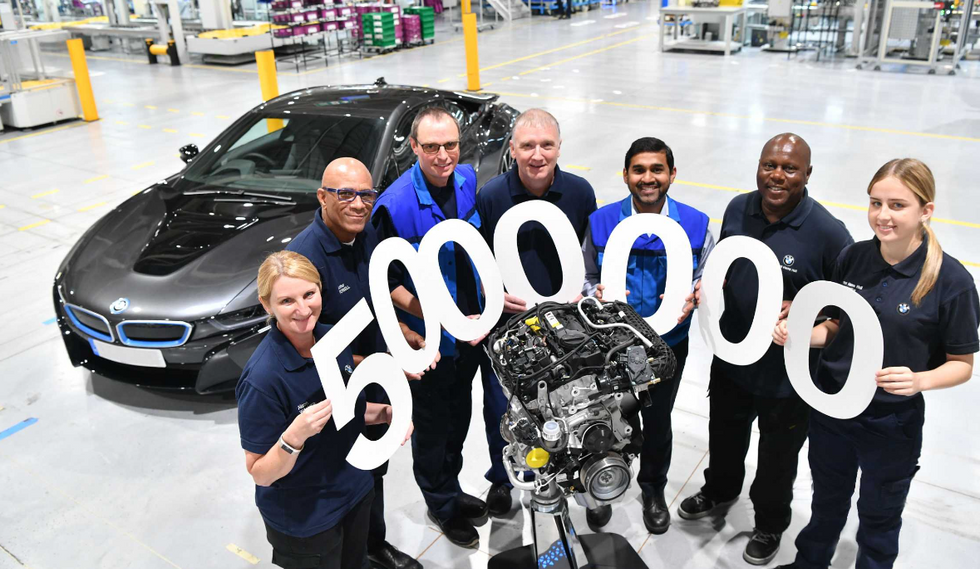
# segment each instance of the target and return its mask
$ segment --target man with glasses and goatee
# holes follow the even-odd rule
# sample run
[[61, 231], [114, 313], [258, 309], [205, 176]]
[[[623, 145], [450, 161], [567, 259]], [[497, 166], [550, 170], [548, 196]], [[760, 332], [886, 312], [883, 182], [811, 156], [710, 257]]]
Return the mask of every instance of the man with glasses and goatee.
[[[457, 340], [442, 330], [440, 349], [441, 359], [437, 368], [426, 373], [424, 380], [411, 382], [414, 403], [412, 443], [415, 475], [428, 509], [427, 515], [453, 544], [469, 548], [479, 547], [479, 537], [472, 520], [487, 516], [486, 502], [462, 492], [458, 480], [462, 465], [462, 447], [470, 422], [472, 403], [472, 380], [479, 367], [489, 368], [489, 363], [481, 347]], [[419, 160], [387, 188], [378, 199], [372, 219], [381, 239], [398, 236], [417, 247], [425, 233], [439, 222], [449, 219], [462, 219], [479, 229], [480, 219], [476, 211], [476, 175], [471, 166], [458, 164], [460, 129], [454, 117], [441, 107], [429, 107], [419, 112], [412, 124], [409, 144]], [[478, 275], [464, 251], [450, 242], [439, 251], [439, 263], [446, 285], [462, 314], [477, 315], [483, 310]], [[421, 308], [410, 276], [399, 263], [393, 263], [389, 276], [393, 303], [399, 310], [399, 318], [420, 334], [424, 334]]]
[[[287, 249], [302, 254], [312, 262], [320, 275], [323, 301], [320, 322], [334, 325], [363, 298], [370, 302], [368, 271], [370, 258], [378, 242], [377, 234], [368, 222], [379, 193], [373, 187], [371, 174], [363, 163], [353, 158], [338, 158], [325, 168], [317, 197], [321, 207], [314, 215], [311, 224], [288, 244]], [[386, 541], [386, 526], [384, 518], [384, 493], [383, 476], [387, 471], [387, 462], [373, 471], [375, 494], [370, 513], [367, 544], [369, 558], [374, 568], [391, 569], [423, 569], [421, 564]], [[386, 351], [386, 344], [374, 320], [354, 341], [351, 346], [355, 365], [371, 354]], [[371, 402], [388, 402], [384, 393], [377, 385], [370, 385], [365, 392]], [[366, 436], [373, 440], [379, 439], [387, 429], [387, 425], [373, 425], [366, 428]], [[407, 341], [417, 348], [424, 344], [421, 336], [403, 327]], [[409, 379], [419, 379], [416, 374]]]

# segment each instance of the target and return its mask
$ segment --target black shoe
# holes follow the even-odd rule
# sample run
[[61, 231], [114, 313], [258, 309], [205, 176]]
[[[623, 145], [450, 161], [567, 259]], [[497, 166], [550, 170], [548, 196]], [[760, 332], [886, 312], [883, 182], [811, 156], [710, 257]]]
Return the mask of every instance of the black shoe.
[[422, 569], [422, 565], [412, 557], [400, 551], [392, 545], [385, 541], [380, 548], [368, 552], [368, 559], [374, 569]]
[[608, 524], [612, 516], [611, 505], [604, 505], [594, 509], [587, 509], [586, 516], [589, 528], [596, 531]]
[[449, 541], [458, 546], [466, 548], [477, 549], [479, 545], [479, 536], [474, 526], [469, 520], [459, 516], [450, 519], [444, 522], [440, 521], [433, 515], [431, 511], [427, 511], [428, 518], [436, 525]]
[[756, 528], [743, 553], [743, 559], [747, 562], [754, 565], [765, 565], [774, 558], [780, 547], [781, 533], [772, 533], [761, 531]]
[[650, 496], [643, 495], [643, 517], [644, 525], [650, 533], [658, 535], [665, 533], [669, 529], [671, 518], [662, 491]]
[[479, 519], [487, 516], [488, 512], [488, 508], [487, 503], [480, 499], [465, 493], [460, 493], [456, 498], [456, 505], [459, 516], [470, 519]]
[[486, 502], [489, 513], [494, 516], [502, 516], [506, 514], [511, 510], [512, 506], [511, 487], [503, 483], [494, 483], [488, 492]]
[[689, 520], [694, 520], [702, 518], [710, 514], [717, 508], [732, 504], [735, 500], [724, 502], [716, 502], [705, 496], [702, 492], [698, 493], [683, 500], [678, 509], [678, 513], [681, 518]]

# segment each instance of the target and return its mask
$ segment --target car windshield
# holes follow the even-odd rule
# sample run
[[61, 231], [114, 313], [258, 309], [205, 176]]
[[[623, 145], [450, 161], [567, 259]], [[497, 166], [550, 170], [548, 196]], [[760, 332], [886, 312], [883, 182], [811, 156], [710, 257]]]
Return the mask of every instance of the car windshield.
[[277, 116], [254, 115], [252, 122], [241, 124], [225, 133], [211, 152], [198, 156], [191, 164], [185, 176], [189, 180], [209, 185], [245, 190], [257, 190], [291, 192], [313, 192], [320, 187], [323, 170], [333, 159], [344, 157], [356, 158], [371, 168], [382, 140], [386, 122], [377, 118], [298, 114]]

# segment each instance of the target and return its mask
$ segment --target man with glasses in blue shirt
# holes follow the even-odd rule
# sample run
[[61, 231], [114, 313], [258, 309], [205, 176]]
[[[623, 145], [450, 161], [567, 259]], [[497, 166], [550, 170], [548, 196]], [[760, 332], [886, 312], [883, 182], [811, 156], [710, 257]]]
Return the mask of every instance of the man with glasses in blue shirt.
[[[478, 548], [479, 537], [472, 520], [487, 516], [487, 503], [463, 492], [459, 484], [463, 444], [470, 422], [472, 407], [472, 381], [479, 368], [489, 369], [489, 362], [481, 347], [457, 340], [443, 330], [440, 341], [441, 360], [437, 368], [427, 373], [422, 381], [411, 382], [414, 403], [412, 444], [415, 476], [428, 508], [428, 516], [451, 542], [461, 547]], [[458, 164], [460, 128], [454, 117], [445, 108], [435, 106], [422, 109], [413, 120], [410, 137], [411, 148], [419, 160], [387, 188], [378, 200], [372, 219], [381, 239], [394, 236], [404, 238], [417, 249], [426, 232], [440, 222], [449, 219], [461, 219], [479, 229], [481, 224], [476, 208], [476, 174], [471, 166]], [[480, 314], [482, 309], [479, 280], [471, 261], [462, 249], [451, 242], [441, 248], [438, 259], [444, 282], [462, 315]], [[396, 262], [389, 273], [393, 304], [399, 309], [399, 318], [420, 334], [424, 334], [421, 308], [410, 275]]]
[[[320, 322], [334, 325], [363, 298], [371, 302], [368, 275], [369, 261], [378, 242], [377, 234], [368, 222], [379, 193], [373, 188], [371, 174], [362, 162], [353, 158], [340, 158], [331, 162], [325, 169], [317, 196], [321, 208], [315, 213], [311, 224], [288, 244], [287, 249], [304, 255], [313, 263], [320, 275], [323, 301]], [[423, 569], [421, 564], [386, 541], [383, 475], [388, 471], [386, 463], [373, 471], [375, 496], [371, 509], [367, 543], [369, 558], [375, 568], [392, 569]], [[371, 354], [387, 350], [377, 324], [374, 320], [350, 345], [355, 365]], [[387, 402], [383, 390], [372, 384], [366, 390], [367, 399], [373, 402]], [[366, 428], [365, 435], [375, 441], [387, 431], [387, 425], [373, 425]], [[417, 347], [424, 343], [418, 334], [407, 332], [405, 337]]]

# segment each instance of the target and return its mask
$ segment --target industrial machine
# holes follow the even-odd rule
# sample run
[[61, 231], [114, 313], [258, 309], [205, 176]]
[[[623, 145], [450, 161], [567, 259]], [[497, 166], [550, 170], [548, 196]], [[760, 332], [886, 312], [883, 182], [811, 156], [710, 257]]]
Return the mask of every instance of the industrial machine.
[[[530, 512], [534, 525], [533, 566], [554, 566], [575, 569], [611, 556], [619, 559], [617, 567], [645, 567], [633, 550], [609, 535], [578, 536], [568, 516], [567, 497], [590, 509], [621, 500], [631, 483], [630, 463], [643, 447], [638, 410], [649, 403], [648, 390], [673, 373], [677, 364], [672, 351], [635, 311], [625, 302], [603, 303], [588, 296], [575, 304], [546, 302], [512, 318], [489, 337], [489, 356], [508, 402], [508, 409], [501, 419], [501, 433], [508, 444], [503, 451], [503, 465], [514, 487], [530, 492]], [[528, 548], [499, 554], [496, 566], [515, 566], [527, 563]], [[519, 473], [533, 474], [533, 481], [520, 480]]]
[[0, 32], [0, 120], [3, 124], [19, 128], [28, 128], [77, 118], [81, 110], [74, 81], [69, 78], [53, 77], [46, 72], [40, 53], [39, 41], [56, 41], [68, 37], [64, 31], [41, 31], [17, 30]]

